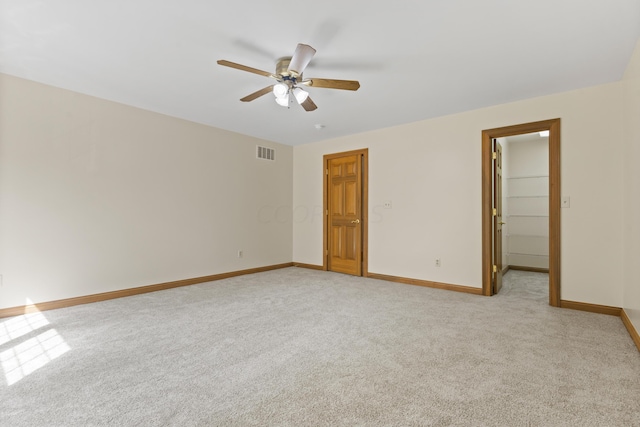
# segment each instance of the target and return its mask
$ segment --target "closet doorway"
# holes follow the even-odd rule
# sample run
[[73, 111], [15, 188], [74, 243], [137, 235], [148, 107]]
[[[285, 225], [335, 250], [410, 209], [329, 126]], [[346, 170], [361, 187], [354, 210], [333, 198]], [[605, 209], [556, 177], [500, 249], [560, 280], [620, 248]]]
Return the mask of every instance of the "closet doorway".
[[[482, 132], [482, 266], [483, 294], [489, 296], [499, 292], [503, 273], [510, 264], [515, 268], [549, 272], [549, 305], [560, 307], [560, 119], [543, 121], [487, 130]], [[535, 138], [549, 138], [545, 153], [540, 152], [540, 139], [536, 147], [516, 147], [518, 161], [512, 165], [514, 169], [510, 171], [509, 164], [503, 164], [504, 147], [508, 156], [510, 144], [525, 144]], [[548, 170], [538, 164], [541, 156], [547, 157]], [[526, 161], [526, 156], [538, 156], [538, 161], [531, 157], [531, 162]], [[507, 231], [503, 237], [503, 225]], [[503, 198], [503, 188], [507, 192]]]

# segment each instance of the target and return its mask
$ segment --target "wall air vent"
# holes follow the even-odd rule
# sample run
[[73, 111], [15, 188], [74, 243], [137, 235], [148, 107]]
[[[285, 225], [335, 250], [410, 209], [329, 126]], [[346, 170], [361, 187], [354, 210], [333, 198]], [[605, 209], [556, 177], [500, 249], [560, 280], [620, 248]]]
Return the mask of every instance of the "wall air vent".
[[258, 159], [262, 159], [266, 160], [275, 161], [275, 149], [260, 146], [256, 146], [256, 156]]

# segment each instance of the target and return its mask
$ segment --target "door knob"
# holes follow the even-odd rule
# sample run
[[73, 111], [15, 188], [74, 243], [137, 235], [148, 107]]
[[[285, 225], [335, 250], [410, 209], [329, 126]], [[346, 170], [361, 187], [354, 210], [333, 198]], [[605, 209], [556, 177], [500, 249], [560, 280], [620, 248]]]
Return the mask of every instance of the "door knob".
[[502, 225], [506, 224], [506, 222], [499, 222], [500, 225]]
[[354, 219], [356, 220], [352, 220], [351, 223], [354, 224], [359, 224], [360, 222], [360, 220], [358, 219]]

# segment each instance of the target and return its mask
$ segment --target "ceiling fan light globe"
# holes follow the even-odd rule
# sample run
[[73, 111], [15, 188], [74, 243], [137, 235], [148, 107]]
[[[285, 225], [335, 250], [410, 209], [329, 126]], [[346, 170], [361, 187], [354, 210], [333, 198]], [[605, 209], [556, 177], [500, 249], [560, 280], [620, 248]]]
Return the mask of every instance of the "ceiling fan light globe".
[[288, 99], [288, 93], [289, 89], [288, 86], [282, 83], [276, 83], [273, 88], [273, 92], [277, 99], [285, 98], [286, 96]]
[[298, 103], [301, 104], [308, 98], [309, 94], [305, 91], [299, 88], [294, 88], [293, 93]]
[[276, 97], [275, 100], [277, 104], [284, 107], [288, 107], [289, 105], [289, 98], [288, 94], [283, 97]]

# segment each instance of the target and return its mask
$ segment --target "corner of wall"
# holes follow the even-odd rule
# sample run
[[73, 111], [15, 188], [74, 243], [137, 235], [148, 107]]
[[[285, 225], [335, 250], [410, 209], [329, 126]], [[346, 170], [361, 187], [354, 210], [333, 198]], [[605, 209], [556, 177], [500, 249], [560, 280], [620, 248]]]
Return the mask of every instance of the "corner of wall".
[[640, 78], [640, 38], [636, 44], [635, 48], [630, 59], [623, 76], [623, 80], [635, 78]]
[[637, 261], [640, 257], [640, 225], [638, 221], [640, 214], [640, 174], [636, 168], [640, 161], [640, 123], [638, 119], [640, 115], [640, 41], [639, 39], [626, 70], [623, 81], [625, 85], [624, 106], [624, 139], [625, 143], [624, 160], [624, 186], [623, 219], [624, 244], [623, 275], [623, 308], [630, 324], [636, 331], [640, 331], [640, 273], [637, 268]]

